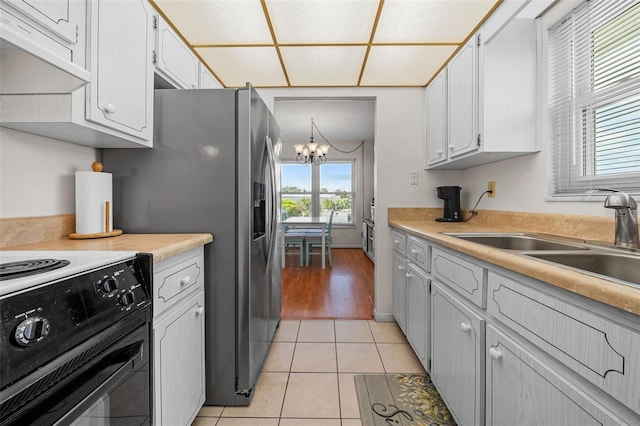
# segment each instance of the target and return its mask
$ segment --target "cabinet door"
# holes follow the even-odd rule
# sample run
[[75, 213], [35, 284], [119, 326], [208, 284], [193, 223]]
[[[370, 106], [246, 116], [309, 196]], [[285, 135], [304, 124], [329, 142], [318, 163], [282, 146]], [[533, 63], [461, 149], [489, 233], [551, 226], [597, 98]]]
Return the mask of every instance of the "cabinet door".
[[175, 309], [175, 311], [154, 327], [154, 403], [155, 425], [190, 425], [204, 402], [205, 396], [204, 355], [204, 292], [199, 292], [186, 302]]
[[465, 306], [454, 296], [433, 282], [431, 292], [432, 323], [431, 324], [432, 347], [431, 359], [431, 376], [443, 398], [459, 424], [466, 425], [482, 425], [484, 421], [484, 348], [485, 321]]
[[153, 131], [153, 65], [152, 61], [153, 39], [152, 16], [148, 3], [144, 0], [117, 1], [103, 0], [96, 0], [89, 3], [91, 11], [90, 38], [90, 62], [91, 80], [87, 94], [87, 119], [145, 140], [151, 140]]
[[431, 165], [443, 161], [447, 160], [447, 71], [445, 68], [429, 85], [426, 89], [426, 135], [427, 157], [427, 165]]
[[2, 2], [10, 5], [33, 19], [41, 25], [50, 30], [70, 44], [75, 44], [77, 36], [76, 26], [81, 15], [82, 9], [77, 8], [82, 5], [80, 1], [58, 0], [1, 0]]
[[406, 307], [407, 301], [406, 288], [407, 284], [406, 271], [406, 260], [399, 256], [393, 255], [393, 313], [400, 328], [406, 336]]
[[223, 87], [218, 81], [209, 71], [202, 63], [199, 63], [199, 74], [200, 72], [199, 87], [201, 89], [218, 89]]
[[477, 38], [473, 36], [451, 61], [448, 66], [448, 146], [450, 158], [473, 150], [478, 147], [478, 54], [479, 48]]
[[407, 316], [406, 335], [409, 342], [413, 348], [424, 367], [428, 370], [429, 346], [430, 311], [429, 296], [429, 288], [430, 280], [425, 274], [412, 264], [408, 263], [406, 268], [407, 284]]
[[189, 48], [162, 18], [156, 15], [154, 18], [156, 30], [156, 46], [155, 65], [158, 73], [172, 85], [177, 88], [194, 89], [198, 88], [199, 80], [199, 60]]
[[487, 379], [487, 413], [486, 424], [495, 426], [530, 425], [548, 425], [579, 426], [625, 424], [619, 419], [613, 418], [609, 411], [604, 408], [553, 370], [547, 367], [532, 354], [491, 326], [487, 326], [487, 345], [488, 353], [486, 357]]

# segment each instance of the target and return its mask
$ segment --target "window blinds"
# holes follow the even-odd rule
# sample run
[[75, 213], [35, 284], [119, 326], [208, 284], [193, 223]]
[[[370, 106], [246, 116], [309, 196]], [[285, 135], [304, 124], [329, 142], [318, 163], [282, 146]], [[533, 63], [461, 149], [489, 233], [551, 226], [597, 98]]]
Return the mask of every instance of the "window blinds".
[[549, 29], [550, 50], [549, 55], [550, 124], [552, 143], [552, 195], [560, 196], [589, 194], [601, 187], [608, 187], [640, 194], [640, 0], [591, 0], [581, 4], [560, 22]]

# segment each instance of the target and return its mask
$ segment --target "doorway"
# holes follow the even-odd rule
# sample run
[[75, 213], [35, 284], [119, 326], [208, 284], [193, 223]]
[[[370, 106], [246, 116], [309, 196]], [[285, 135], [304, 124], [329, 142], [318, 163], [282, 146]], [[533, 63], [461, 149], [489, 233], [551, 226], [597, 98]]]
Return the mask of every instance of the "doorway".
[[[320, 259], [311, 255], [309, 266], [301, 265], [295, 245], [285, 256], [285, 267], [282, 272], [282, 319], [372, 319], [374, 304], [374, 263], [363, 250], [363, 222], [371, 220], [371, 205], [374, 199], [374, 139], [375, 97], [353, 97], [329, 98], [309, 97], [303, 98], [283, 97], [275, 99], [275, 114], [282, 136], [281, 202], [283, 217], [300, 216], [332, 216], [331, 244], [333, 265], [322, 269]], [[297, 157], [295, 144], [308, 144], [312, 137], [317, 145], [328, 145], [325, 163], [318, 165], [304, 164], [303, 159]]]

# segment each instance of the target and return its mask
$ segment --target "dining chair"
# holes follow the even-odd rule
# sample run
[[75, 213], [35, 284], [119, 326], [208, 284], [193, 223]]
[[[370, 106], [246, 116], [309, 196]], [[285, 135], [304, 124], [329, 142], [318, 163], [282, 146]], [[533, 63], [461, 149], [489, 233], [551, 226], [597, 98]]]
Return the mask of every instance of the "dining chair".
[[[284, 224], [284, 236], [285, 252], [285, 256], [289, 249], [293, 249], [297, 248], [299, 253], [299, 264], [301, 267], [304, 266], [305, 253], [305, 232], [295, 228], [290, 228]], [[282, 214], [282, 220], [284, 221], [287, 217], [287, 213], [283, 211]], [[286, 260], [285, 259], [284, 263], [286, 267]]]
[[[312, 250], [315, 245], [321, 248], [322, 242], [322, 230], [318, 229], [319, 230], [308, 230], [305, 234], [305, 263], [308, 267]], [[335, 212], [332, 209], [331, 211], [325, 234], [325, 244], [329, 265], [333, 267], [331, 250], [332, 242], [332, 236], [331, 238], [333, 217]]]

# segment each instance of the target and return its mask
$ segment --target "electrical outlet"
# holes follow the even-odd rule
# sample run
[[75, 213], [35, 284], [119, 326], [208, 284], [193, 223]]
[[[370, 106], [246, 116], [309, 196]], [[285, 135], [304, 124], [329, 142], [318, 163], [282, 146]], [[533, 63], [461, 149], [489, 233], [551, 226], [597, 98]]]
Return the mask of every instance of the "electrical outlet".
[[495, 198], [496, 196], [496, 183], [495, 181], [492, 181], [488, 182], [487, 190], [493, 191], [492, 192], [488, 194], [488, 198]]
[[411, 171], [410, 174], [410, 185], [418, 185], [419, 181], [419, 173], [416, 171]]

